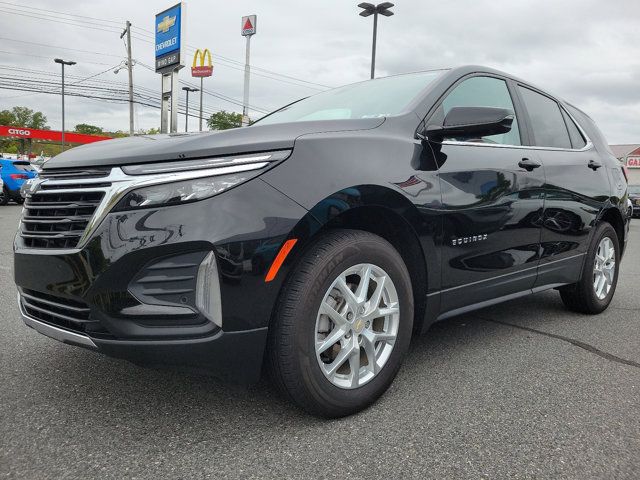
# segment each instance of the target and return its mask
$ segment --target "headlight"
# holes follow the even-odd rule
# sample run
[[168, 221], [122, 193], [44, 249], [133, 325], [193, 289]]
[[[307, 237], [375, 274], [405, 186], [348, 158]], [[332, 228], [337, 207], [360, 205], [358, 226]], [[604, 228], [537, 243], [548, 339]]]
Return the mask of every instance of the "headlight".
[[123, 172], [131, 176], [139, 176], [139, 180], [134, 183], [140, 185], [125, 193], [112, 211], [119, 211], [173, 205], [200, 200], [213, 196], [248, 180], [262, 173], [266, 167], [289, 156], [290, 150], [219, 158], [135, 165], [122, 167]]
[[161, 184], [134, 190], [126, 194], [113, 210], [118, 211], [163, 206], [167, 206], [204, 199], [220, 193], [261, 173], [255, 170], [250, 172], [221, 176], [206, 177], [197, 179]]

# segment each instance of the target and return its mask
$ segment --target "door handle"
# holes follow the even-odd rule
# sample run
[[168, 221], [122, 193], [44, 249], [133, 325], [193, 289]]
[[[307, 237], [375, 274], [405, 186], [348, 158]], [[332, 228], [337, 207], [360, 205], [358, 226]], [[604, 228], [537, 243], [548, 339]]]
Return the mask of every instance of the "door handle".
[[541, 163], [537, 161], [529, 159], [530, 158], [522, 158], [522, 159], [518, 164], [519, 167], [524, 169], [530, 172], [537, 168], [541, 167]]
[[588, 167], [593, 170], [595, 171], [601, 167], [602, 165], [601, 163], [594, 160], [590, 160], [588, 163]]

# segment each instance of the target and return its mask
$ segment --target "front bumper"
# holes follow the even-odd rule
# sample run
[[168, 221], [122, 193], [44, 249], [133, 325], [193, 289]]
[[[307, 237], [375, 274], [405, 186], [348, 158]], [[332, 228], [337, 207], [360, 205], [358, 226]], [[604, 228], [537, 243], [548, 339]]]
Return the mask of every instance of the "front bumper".
[[29, 327], [44, 335], [66, 344], [86, 348], [112, 357], [119, 358], [144, 366], [173, 367], [211, 374], [228, 382], [244, 385], [255, 383], [259, 378], [262, 359], [267, 333], [267, 327], [239, 332], [225, 332], [221, 330], [209, 337], [189, 340], [135, 341], [97, 339], [46, 323], [30, 317], [19, 302], [23, 321]]
[[[67, 250], [26, 248], [18, 234], [15, 244], [15, 280], [22, 297], [19, 302], [23, 320], [30, 327], [61, 342], [86, 348], [140, 364], [173, 366], [205, 371], [234, 383], [251, 383], [259, 378], [270, 316], [288, 266], [272, 282], [264, 283], [265, 273], [278, 250], [269, 245], [280, 245], [290, 234], [302, 239], [318, 226], [305, 224], [311, 220], [304, 209], [258, 178], [210, 199], [177, 206], [108, 214], [81, 249]], [[221, 303], [221, 318], [213, 321], [198, 308], [194, 284], [200, 263], [211, 253], [215, 254]]]

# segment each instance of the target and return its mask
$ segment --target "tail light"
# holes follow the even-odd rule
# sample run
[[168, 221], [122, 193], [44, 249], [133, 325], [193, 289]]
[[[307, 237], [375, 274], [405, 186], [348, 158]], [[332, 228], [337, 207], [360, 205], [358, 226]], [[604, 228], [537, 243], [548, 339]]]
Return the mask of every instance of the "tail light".
[[624, 165], [621, 167], [625, 179], [628, 185], [629, 181], [629, 176], [628, 169], [626, 165]]
[[10, 174], [10, 178], [16, 180], [24, 179], [28, 179], [29, 178], [28, 175], [24, 174]]

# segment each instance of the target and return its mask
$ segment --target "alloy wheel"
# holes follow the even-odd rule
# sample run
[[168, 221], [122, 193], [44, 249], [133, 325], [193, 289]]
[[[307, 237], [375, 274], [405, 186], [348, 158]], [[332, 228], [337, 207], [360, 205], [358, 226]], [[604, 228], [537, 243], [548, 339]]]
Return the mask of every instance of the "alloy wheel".
[[331, 383], [340, 388], [349, 389], [360, 387], [374, 378], [388, 361], [398, 334], [400, 311], [397, 291], [393, 282], [387, 273], [381, 268], [372, 264], [358, 264], [342, 272], [334, 281], [324, 296], [317, 316], [314, 341], [317, 360], [324, 375]]
[[593, 278], [593, 287], [596, 295], [599, 300], [603, 300], [608, 294], [612, 287], [615, 277], [616, 259], [615, 248], [612, 240], [608, 237], [604, 237], [600, 242], [597, 249], [594, 261]]

